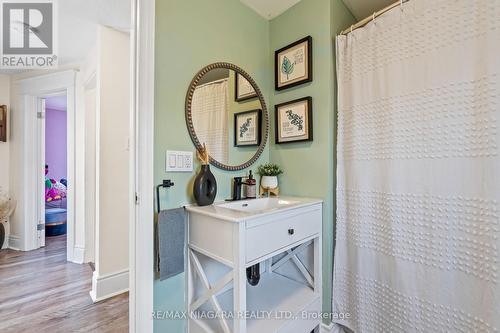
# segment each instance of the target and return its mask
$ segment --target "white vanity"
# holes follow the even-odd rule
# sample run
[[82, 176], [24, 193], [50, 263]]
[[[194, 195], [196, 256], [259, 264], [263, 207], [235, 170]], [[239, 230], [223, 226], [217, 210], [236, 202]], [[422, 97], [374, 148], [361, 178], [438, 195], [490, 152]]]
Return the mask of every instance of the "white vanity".
[[[205, 207], [192, 206], [186, 207], [188, 214], [186, 288], [189, 333], [207, 332], [222, 333], [308, 333], [320, 326], [321, 297], [322, 293], [321, 266], [322, 200], [291, 197], [279, 197], [216, 203]], [[255, 287], [247, 282], [246, 268], [260, 263], [260, 280]]]

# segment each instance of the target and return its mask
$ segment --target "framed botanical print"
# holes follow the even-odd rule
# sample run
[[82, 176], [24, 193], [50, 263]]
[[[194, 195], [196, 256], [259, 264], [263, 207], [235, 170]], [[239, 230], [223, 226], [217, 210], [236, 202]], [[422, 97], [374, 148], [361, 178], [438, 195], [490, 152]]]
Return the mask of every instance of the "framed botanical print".
[[261, 120], [262, 114], [262, 110], [258, 109], [237, 113], [234, 114], [234, 146], [238, 147], [249, 146], [256, 146], [260, 145], [261, 141], [262, 122]]
[[257, 93], [256, 92], [248, 80], [246, 80], [243, 76], [238, 73], [236, 73], [235, 78], [235, 100], [236, 102], [240, 102], [257, 97]]
[[313, 135], [312, 104], [312, 98], [310, 97], [303, 98], [276, 105], [275, 108], [275, 141], [277, 144], [304, 141], [313, 141]]
[[308, 36], [280, 49], [275, 52], [275, 89], [280, 90], [288, 88], [312, 81], [313, 70], [312, 63], [312, 36]]

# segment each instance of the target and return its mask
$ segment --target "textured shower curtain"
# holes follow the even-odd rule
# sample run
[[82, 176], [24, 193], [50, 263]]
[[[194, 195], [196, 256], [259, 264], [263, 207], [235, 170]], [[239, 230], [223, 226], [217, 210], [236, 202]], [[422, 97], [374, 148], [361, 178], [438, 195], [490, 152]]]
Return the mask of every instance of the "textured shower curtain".
[[338, 113], [337, 226], [334, 271], [333, 303], [334, 321], [359, 333], [372, 332], [500, 332], [500, 271], [499, 267], [500, 235], [500, 0], [411, 0], [345, 36], [337, 36]]

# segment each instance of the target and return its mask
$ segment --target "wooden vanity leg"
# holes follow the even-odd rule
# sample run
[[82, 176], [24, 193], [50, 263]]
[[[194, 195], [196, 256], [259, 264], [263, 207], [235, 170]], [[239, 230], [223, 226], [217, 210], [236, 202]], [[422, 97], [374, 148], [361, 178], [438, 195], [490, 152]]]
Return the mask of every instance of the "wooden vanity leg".
[[246, 319], [243, 317], [246, 311], [246, 270], [245, 263], [246, 265], [245, 250], [245, 239], [244, 235], [245, 227], [245, 223], [235, 223], [233, 235], [234, 237], [234, 272], [234, 309], [233, 309], [235, 318], [234, 321], [234, 333], [246, 333]]

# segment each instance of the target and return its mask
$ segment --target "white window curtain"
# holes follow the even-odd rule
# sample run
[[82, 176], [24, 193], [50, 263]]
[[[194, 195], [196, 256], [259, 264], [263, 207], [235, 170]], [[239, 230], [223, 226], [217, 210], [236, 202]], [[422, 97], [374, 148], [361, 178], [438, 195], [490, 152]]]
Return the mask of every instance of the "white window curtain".
[[500, 332], [500, 272], [499, 268], [500, 234], [500, 83], [500, 0], [411, 0], [345, 36], [337, 36], [338, 108], [337, 225], [334, 264], [333, 310], [338, 314], [349, 314], [348, 318], [333, 320], [357, 333], [374, 332]]
[[228, 160], [229, 147], [228, 132], [228, 79], [223, 79], [217, 81], [198, 86], [195, 90], [192, 102], [192, 106], [193, 124], [200, 143], [205, 143], [210, 155], [219, 162], [227, 164]]

